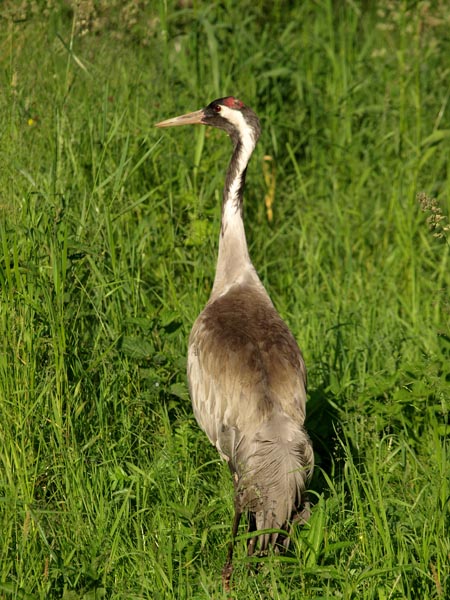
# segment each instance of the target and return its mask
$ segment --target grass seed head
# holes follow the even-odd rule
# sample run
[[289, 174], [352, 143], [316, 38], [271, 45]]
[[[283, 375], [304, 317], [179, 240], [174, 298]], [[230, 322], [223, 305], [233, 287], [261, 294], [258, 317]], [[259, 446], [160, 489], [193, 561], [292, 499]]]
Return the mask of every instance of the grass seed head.
[[426, 192], [421, 192], [417, 194], [417, 199], [423, 211], [430, 214], [427, 218], [427, 223], [433, 232], [433, 236], [437, 238], [447, 238], [447, 235], [450, 231], [450, 224], [446, 215], [443, 214], [442, 209], [437, 200], [427, 195]]

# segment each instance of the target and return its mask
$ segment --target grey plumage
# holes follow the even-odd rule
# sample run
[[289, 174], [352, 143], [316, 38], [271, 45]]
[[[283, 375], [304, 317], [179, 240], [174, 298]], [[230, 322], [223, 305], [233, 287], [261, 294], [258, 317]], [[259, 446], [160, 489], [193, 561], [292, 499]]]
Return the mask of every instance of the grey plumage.
[[[253, 512], [256, 529], [288, 528], [288, 521], [294, 512], [302, 503], [302, 496], [311, 475], [313, 460], [312, 447], [303, 425], [305, 414], [305, 367], [295, 339], [275, 310], [269, 298], [253, 282], [233, 285], [224, 295], [212, 297], [194, 325], [189, 341], [188, 376], [195, 415], [199, 423], [235, 475], [236, 510]], [[260, 551], [266, 550], [269, 539], [267, 535], [260, 537]], [[254, 539], [248, 548], [252, 554], [255, 543]], [[272, 544], [276, 539], [276, 534], [271, 538]]]
[[[302, 355], [292, 334], [275, 309], [252, 264], [248, 252], [242, 217], [242, 199], [247, 165], [260, 133], [259, 121], [255, 114], [239, 100], [230, 97], [217, 100], [204, 109], [160, 123], [161, 127], [193, 123], [208, 124], [225, 130], [231, 138], [234, 150], [226, 175], [222, 209], [222, 219], [216, 275], [210, 299], [193, 326], [189, 340], [188, 361], [188, 378], [194, 413], [200, 426], [228, 464], [232, 473], [235, 490], [235, 515], [233, 539], [237, 531], [240, 515], [246, 511], [249, 516], [249, 530], [282, 529], [289, 531], [292, 520], [307, 520], [308, 504], [304, 495], [312, 473], [314, 461], [312, 446], [304, 426], [306, 397], [306, 371]], [[256, 534], [248, 541], [248, 553], [252, 555], [258, 542], [260, 552], [264, 552], [270, 544], [281, 543], [286, 546], [289, 538], [276, 533]], [[233, 546], [231, 542], [223, 578], [227, 586], [230, 577]]]

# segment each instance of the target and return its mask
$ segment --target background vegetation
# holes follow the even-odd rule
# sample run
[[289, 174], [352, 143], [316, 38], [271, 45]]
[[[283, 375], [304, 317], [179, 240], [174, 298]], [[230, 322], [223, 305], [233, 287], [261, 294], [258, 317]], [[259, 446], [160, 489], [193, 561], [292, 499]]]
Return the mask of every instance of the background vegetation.
[[296, 335], [309, 368], [308, 427], [313, 438], [318, 468], [311, 487], [315, 505], [310, 523], [294, 535], [289, 556], [267, 556], [256, 574], [248, 570], [244, 541], [238, 544], [232, 597], [241, 599], [444, 599], [450, 597], [449, 441], [450, 373], [449, 231], [450, 185], [450, 5], [445, 1], [359, 1], [306, 0], [299, 2], [108, 1], [6, 0], [0, 6], [0, 287], [0, 599], [94, 599], [225, 598], [220, 579], [233, 512], [230, 476], [192, 417], [186, 385], [185, 358], [189, 329], [208, 297], [214, 274], [223, 175], [231, 147], [222, 133], [198, 127], [162, 132], [151, 127], [155, 121], [202, 107], [218, 96], [236, 94], [261, 116], [263, 135], [249, 169], [246, 203], [247, 234], [253, 261], [276, 305]]

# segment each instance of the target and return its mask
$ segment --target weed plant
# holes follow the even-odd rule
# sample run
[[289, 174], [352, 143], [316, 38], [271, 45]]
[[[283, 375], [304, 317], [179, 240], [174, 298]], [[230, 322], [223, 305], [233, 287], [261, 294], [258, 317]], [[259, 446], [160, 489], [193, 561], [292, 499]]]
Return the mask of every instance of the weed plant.
[[443, 600], [450, 597], [450, 423], [450, 281], [448, 215], [450, 210], [449, 5], [445, 0], [256, 2], [140, 2], [4, 0], [0, 8], [0, 113], [0, 599], [225, 599], [220, 580], [234, 510], [229, 472], [194, 421], [186, 386], [185, 359], [189, 328], [207, 300], [214, 276], [223, 175], [232, 148], [222, 133], [198, 128], [163, 133], [151, 127], [156, 121], [202, 107], [215, 98], [232, 94], [245, 100], [261, 117], [264, 132], [249, 168], [245, 205], [246, 228], [252, 259], [277, 308], [295, 333], [309, 368], [308, 428], [314, 441], [317, 466], [311, 489], [315, 504], [310, 522], [294, 533], [289, 554], [263, 557], [258, 569], [249, 569], [244, 538], [238, 542], [232, 597], [243, 599]]

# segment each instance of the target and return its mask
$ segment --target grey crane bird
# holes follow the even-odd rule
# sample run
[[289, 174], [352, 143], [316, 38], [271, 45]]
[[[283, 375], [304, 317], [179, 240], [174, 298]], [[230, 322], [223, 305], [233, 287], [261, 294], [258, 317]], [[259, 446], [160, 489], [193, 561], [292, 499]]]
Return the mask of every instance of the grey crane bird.
[[312, 474], [314, 461], [312, 446], [304, 426], [306, 395], [306, 370], [301, 352], [292, 334], [275, 309], [249, 257], [243, 221], [243, 193], [247, 166], [260, 134], [260, 123], [255, 113], [235, 97], [228, 97], [214, 100], [206, 108], [158, 123], [156, 127], [168, 127], [189, 124], [209, 125], [223, 130], [230, 136], [233, 146], [233, 154], [227, 170], [223, 195], [222, 216], [215, 280], [208, 303], [195, 322], [190, 335], [187, 366], [189, 385], [195, 418], [232, 471], [235, 493], [235, 516], [227, 559], [222, 576], [227, 587], [231, 576], [234, 541], [242, 512], [248, 512], [250, 532], [256, 532], [248, 541], [248, 554], [252, 555], [258, 545], [260, 554], [265, 552], [269, 544], [287, 547], [289, 537], [276, 532], [257, 533], [261, 530], [282, 529], [288, 532], [293, 521], [307, 521], [310, 512], [305, 490]]

